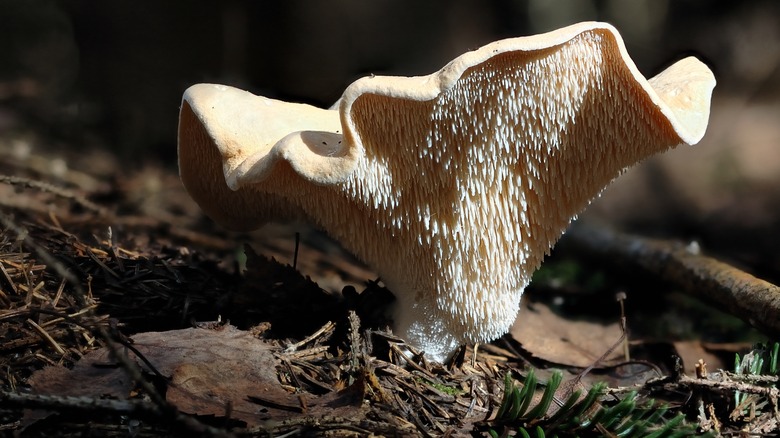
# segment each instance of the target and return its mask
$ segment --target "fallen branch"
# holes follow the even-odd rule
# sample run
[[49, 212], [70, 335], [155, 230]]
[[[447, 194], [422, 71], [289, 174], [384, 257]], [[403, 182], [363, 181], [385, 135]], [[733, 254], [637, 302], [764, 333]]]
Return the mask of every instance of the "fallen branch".
[[679, 241], [650, 239], [617, 232], [607, 229], [577, 224], [566, 233], [565, 240], [579, 251], [621, 264], [640, 268], [680, 287], [683, 291], [742, 319], [772, 338], [780, 339], [780, 287], [751, 275], [725, 263], [701, 254], [697, 245], [687, 245]]

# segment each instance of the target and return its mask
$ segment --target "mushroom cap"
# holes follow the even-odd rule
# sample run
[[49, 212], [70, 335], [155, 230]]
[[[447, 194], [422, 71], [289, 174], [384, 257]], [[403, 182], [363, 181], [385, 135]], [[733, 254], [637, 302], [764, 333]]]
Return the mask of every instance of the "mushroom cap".
[[192, 86], [184, 95], [179, 130], [180, 172], [188, 191], [209, 216], [226, 226], [247, 229], [266, 221], [300, 216], [321, 227], [376, 270], [397, 297], [394, 328], [410, 342], [440, 360], [460, 343], [489, 341], [505, 333], [516, 317], [520, 296], [535, 269], [575, 215], [629, 165], [682, 143], [698, 143], [706, 129], [714, 77], [706, 66], [694, 58], [683, 59], [648, 81], [638, 72], [615, 28], [603, 23], [582, 23], [545, 34], [499, 41], [460, 56], [432, 75], [417, 77], [366, 77], [352, 83], [332, 110], [271, 100], [227, 87], [205, 84]]
[[[353, 103], [365, 94], [373, 94], [415, 101], [425, 101], [432, 100], [452, 89], [470, 70], [494, 58], [498, 58], [505, 54], [522, 53], [526, 58], [543, 57], [576, 38], [604, 38], [601, 48], [610, 53], [599, 53], [592, 51], [572, 60], [574, 64], [558, 66], [562, 69], [569, 69], [584, 73], [595, 73], [594, 68], [585, 65], [600, 55], [609, 56], [615, 67], [625, 68], [624, 75], [630, 75], [660, 113], [653, 116], [666, 118], [683, 143], [691, 145], [698, 143], [705, 133], [709, 118], [711, 93], [716, 83], [713, 74], [707, 66], [693, 56], [679, 61], [650, 80], [646, 80], [631, 59], [619, 33], [611, 24], [600, 22], [582, 22], [543, 34], [499, 40], [460, 56], [449, 63], [437, 72], [427, 76], [413, 77], [374, 76], [360, 78], [348, 87], [340, 100], [342, 111], [342, 123], [351, 129], [346, 134], [354, 134], [355, 127], [349, 114]], [[561, 84], [568, 87], [575, 84]]]
[[196, 84], [186, 90], [183, 97], [179, 123], [179, 162], [180, 176], [187, 190], [208, 216], [221, 225], [237, 231], [254, 230], [269, 220], [289, 219], [300, 216], [299, 210], [277, 195], [247, 189], [239, 190], [239, 180], [263, 180], [279, 162], [286, 162], [298, 173], [312, 182], [327, 184], [343, 180], [350, 171], [340, 169], [338, 163], [341, 152], [337, 147], [325, 147], [323, 142], [338, 146], [340, 123], [337, 111], [324, 110], [308, 105], [284, 102], [260, 97], [236, 88], [215, 84]]

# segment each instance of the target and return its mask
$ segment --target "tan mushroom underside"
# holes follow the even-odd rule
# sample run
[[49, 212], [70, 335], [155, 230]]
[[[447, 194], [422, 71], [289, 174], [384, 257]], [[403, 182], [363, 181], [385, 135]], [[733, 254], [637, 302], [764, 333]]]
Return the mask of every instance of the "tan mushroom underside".
[[694, 58], [683, 59], [648, 81], [637, 71], [615, 29], [604, 23], [582, 23], [545, 34], [499, 41], [460, 56], [435, 74], [419, 77], [367, 77], [350, 84], [334, 110], [265, 99], [234, 88], [209, 84], [194, 85], [184, 95], [179, 126], [179, 157], [181, 177], [190, 194], [210, 217], [228, 228], [249, 230], [267, 221], [303, 217], [321, 228], [378, 271], [396, 297], [395, 331], [436, 359], [442, 359], [460, 343], [484, 342], [505, 334], [516, 317], [521, 294], [531, 275], [574, 216], [624, 169], [648, 156], [683, 143], [694, 144], [704, 135], [709, 116], [710, 96], [716, 81], [708, 68]]

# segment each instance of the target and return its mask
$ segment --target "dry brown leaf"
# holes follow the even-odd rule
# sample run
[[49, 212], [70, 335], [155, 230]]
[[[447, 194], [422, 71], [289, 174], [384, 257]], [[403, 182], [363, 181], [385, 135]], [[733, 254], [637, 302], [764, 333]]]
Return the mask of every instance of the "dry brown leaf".
[[[586, 367], [592, 365], [621, 338], [621, 330], [617, 322], [607, 325], [589, 321], [565, 318], [552, 311], [547, 305], [540, 303], [530, 303], [524, 299], [521, 304], [521, 309], [515, 322], [510, 331], [513, 338], [522, 344], [525, 349], [535, 356], [552, 363], [565, 366]], [[618, 348], [600, 365], [606, 365], [621, 357], [622, 349]]]
[[[365, 386], [359, 381], [344, 390], [319, 396], [303, 393], [294, 395], [282, 388], [276, 376], [278, 361], [271, 352], [274, 347], [233, 326], [224, 326], [217, 329], [194, 328], [174, 331], [141, 333], [133, 336], [134, 346], [165, 376], [170, 378], [166, 399], [184, 413], [224, 417], [230, 410], [230, 417], [244, 422], [249, 426], [256, 426], [267, 420], [281, 420], [296, 416], [359, 415]], [[32, 376], [31, 384], [35, 393], [48, 395], [129, 398], [134, 386], [121, 368], [109, 365], [114, 363], [104, 348], [88, 354], [71, 369], [48, 367]], [[137, 363], [146, 370], [151, 371], [137, 359]]]

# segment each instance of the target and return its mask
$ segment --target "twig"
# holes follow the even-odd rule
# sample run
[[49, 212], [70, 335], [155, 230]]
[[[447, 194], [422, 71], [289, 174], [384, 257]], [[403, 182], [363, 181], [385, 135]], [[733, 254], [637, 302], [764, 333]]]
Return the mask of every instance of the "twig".
[[[765, 387], [745, 382], [731, 380], [724, 374], [720, 380], [715, 380], [711, 378], [705, 379], [700, 379], [682, 375], [678, 381], [671, 383], [666, 383], [666, 386], [670, 386], [675, 387], [680, 385], [692, 388], [697, 388], [701, 389], [706, 388], [712, 390], [724, 390], [739, 391], [743, 393], [754, 394], [764, 396], [769, 399], [772, 404], [776, 404], [780, 396], [780, 389], [773, 386]], [[650, 379], [646, 386], [653, 386], [655, 381]]]
[[319, 329], [316, 332], [302, 340], [293, 344], [288, 345], [285, 350], [285, 353], [290, 353], [295, 351], [302, 346], [316, 339], [326, 332], [333, 329], [336, 325], [331, 321], [329, 321]]
[[6, 281], [15, 295], [18, 293], [17, 287], [5, 268], [4, 264], [0, 260], [0, 271], [3, 275], [3, 277]]
[[579, 224], [571, 228], [566, 234], [565, 239], [579, 250], [618, 263], [638, 267], [680, 287], [687, 293], [737, 316], [771, 337], [780, 339], [780, 287], [755, 277], [730, 265], [700, 254], [697, 248], [675, 241], [650, 239]]
[[94, 212], [100, 215], [106, 214], [106, 210], [102, 207], [71, 191], [51, 184], [46, 182], [34, 180], [28, 178], [5, 175], [0, 175], [0, 182], [30, 188], [34, 188], [45, 192], [50, 193], [65, 199], [71, 200], [85, 208]]
[[33, 327], [43, 338], [49, 345], [55, 349], [60, 356], [62, 356], [66, 354], [65, 350], [61, 347], [57, 341], [43, 328], [31, 319], [27, 318], [27, 323]]
[[391, 343], [390, 347], [393, 352], [402, 358], [405, 363], [415, 370], [419, 371], [426, 376], [430, 378], [435, 378], [432, 373], [419, 365], [407, 356], [402, 349], [396, 343]]

